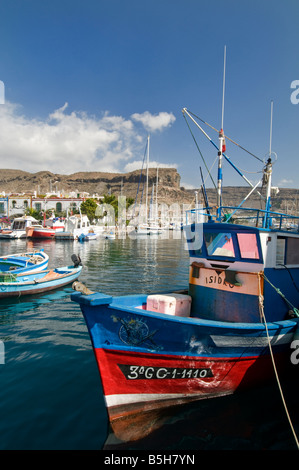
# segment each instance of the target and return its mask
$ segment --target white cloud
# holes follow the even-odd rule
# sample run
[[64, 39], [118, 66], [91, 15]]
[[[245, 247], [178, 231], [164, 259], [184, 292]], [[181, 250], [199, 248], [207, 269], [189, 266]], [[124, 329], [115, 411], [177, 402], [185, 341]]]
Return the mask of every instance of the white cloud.
[[145, 129], [150, 132], [161, 131], [165, 128], [173, 124], [176, 119], [172, 113], [162, 112], [156, 115], [153, 115], [147, 111], [141, 114], [135, 113], [130, 117], [134, 120], [142, 123]]
[[[140, 160], [141, 161], [136, 161], [130, 162], [126, 164], [124, 170], [125, 172], [129, 172], [142, 169], [143, 166], [144, 170], [146, 167], [144, 162]], [[159, 167], [164, 168], [177, 168], [177, 164], [173, 163], [174, 164], [169, 164], [161, 163], [154, 161], [150, 161], [149, 164], [149, 168], [155, 168]]]
[[283, 178], [285, 179], [280, 180], [278, 184], [279, 187], [284, 187], [292, 184], [295, 182], [291, 179], [287, 179]]
[[180, 186], [185, 188], [186, 189], [192, 190], [193, 188], [195, 191], [196, 187], [194, 185], [187, 183], [185, 183], [181, 181]]
[[[2, 168], [20, 169], [25, 171], [34, 172], [42, 170], [49, 170], [53, 172], [69, 174], [78, 171], [93, 171], [122, 172], [128, 163], [138, 156], [146, 138], [139, 134], [132, 121], [121, 116], [111, 116], [107, 111], [99, 118], [80, 111], [68, 112], [68, 103], [50, 113], [46, 120], [29, 118], [22, 114], [20, 106], [8, 102], [0, 106], [0, 164]], [[143, 119], [152, 129], [161, 130], [171, 124], [175, 118], [170, 114], [161, 112], [156, 116], [152, 116], [147, 112], [141, 115], [133, 115], [137, 121]]]

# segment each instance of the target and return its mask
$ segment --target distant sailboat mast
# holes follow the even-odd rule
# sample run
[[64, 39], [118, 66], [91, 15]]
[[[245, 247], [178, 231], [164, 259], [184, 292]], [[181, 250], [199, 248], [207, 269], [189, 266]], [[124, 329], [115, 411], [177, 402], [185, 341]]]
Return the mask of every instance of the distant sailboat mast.
[[146, 203], [145, 212], [146, 220], [145, 222], [147, 225], [148, 221], [148, 181], [149, 163], [149, 151], [150, 137], [148, 134], [147, 151], [147, 163], [146, 180]]

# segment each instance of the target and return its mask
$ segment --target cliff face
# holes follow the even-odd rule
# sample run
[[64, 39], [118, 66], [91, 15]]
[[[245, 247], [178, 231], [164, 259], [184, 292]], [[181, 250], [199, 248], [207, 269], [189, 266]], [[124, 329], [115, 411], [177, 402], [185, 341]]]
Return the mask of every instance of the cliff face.
[[[92, 195], [97, 194], [100, 196], [110, 193], [118, 196], [121, 192], [128, 197], [136, 198], [138, 184], [141, 192], [147, 176], [144, 169], [141, 176], [141, 170], [125, 173], [79, 172], [68, 175], [63, 175], [46, 171], [42, 171], [35, 173], [30, 173], [19, 170], [4, 169], [0, 171], [0, 191], [5, 191], [5, 193], [23, 193], [36, 191], [39, 194], [45, 194], [51, 191], [57, 190], [66, 194], [72, 191], [77, 193], [86, 192]], [[176, 169], [163, 168], [159, 168], [158, 173], [158, 189], [161, 202], [169, 203], [174, 199], [181, 199], [185, 196], [188, 200], [194, 198], [180, 189], [180, 176]], [[156, 185], [157, 173], [157, 169], [149, 169], [148, 180], [149, 194], [152, 190], [153, 184]]]
[[[37, 191], [38, 195], [57, 190], [66, 194], [72, 191], [77, 193], [86, 192], [92, 195], [96, 194], [100, 196], [111, 193], [117, 196], [121, 193], [127, 197], [131, 197], [135, 199], [138, 187], [140, 196], [146, 176], [144, 170], [140, 180], [140, 170], [126, 173], [82, 172], [66, 175], [45, 171], [30, 173], [19, 170], [0, 169], [0, 192], [4, 190], [6, 194], [13, 193], [23, 193]], [[176, 169], [159, 168], [158, 175], [159, 179], [158, 186], [158, 202], [168, 204], [177, 203], [181, 205], [195, 203], [195, 190], [185, 190], [180, 187], [180, 176]], [[272, 209], [299, 215], [298, 209], [299, 189], [280, 188], [279, 193], [273, 197], [273, 204]], [[250, 187], [240, 186], [242, 187], [223, 187], [223, 205], [238, 206], [250, 191]], [[243, 207], [265, 208], [256, 190], [245, 203]], [[151, 194], [152, 188], [156, 181], [157, 169], [149, 169], [149, 194]], [[216, 190], [213, 188], [207, 189], [208, 201], [210, 206], [216, 205]], [[199, 188], [198, 193], [199, 202], [203, 203], [202, 193]], [[265, 195], [265, 189], [259, 189], [262, 195]]]

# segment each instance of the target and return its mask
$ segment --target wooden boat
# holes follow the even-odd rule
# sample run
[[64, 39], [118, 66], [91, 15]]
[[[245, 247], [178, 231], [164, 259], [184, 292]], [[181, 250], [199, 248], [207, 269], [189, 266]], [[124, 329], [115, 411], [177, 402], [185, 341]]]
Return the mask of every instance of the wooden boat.
[[[82, 269], [82, 265], [77, 266], [66, 266], [53, 269], [44, 270], [39, 272], [27, 274], [23, 273], [6, 275], [3, 282], [0, 275], [0, 298], [15, 297], [42, 293], [50, 291], [67, 285], [79, 278]], [[8, 280], [8, 275], [11, 278]]]
[[[263, 170], [263, 185], [266, 192], [266, 209], [242, 209], [242, 202], [238, 208], [228, 208], [221, 205], [222, 172], [218, 171], [217, 207], [200, 210], [201, 218], [197, 223], [196, 210], [188, 212], [185, 229], [190, 259], [189, 284], [183, 292], [169, 292], [162, 295], [128, 295], [115, 297], [97, 292], [76, 292], [71, 295], [72, 300], [80, 305], [91, 339], [101, 378], [104, 396], [111, 426], [118, 439], [127, 440], [128, 433], [133, 441], [132, 424], [144, 421], [148, 415], [154, 420], [157, 412], [199, 400], [232, 394], [243, 389], [256, 387], [265, 381], [276, 377], [277, 381], [282, 373], [292, 373], [293, 361], [292, 349], [299, 344], [299, 218], [271, 211], [271, 191], [272, 161], [271, 152]], [[211, 141], [218, 151], [220, 170], [222, 158], [226, 158], [223, 142], [224, 136], [222, 129], [219, 134], [219, 147]], [[140, 437], [140, 426], [134, 435]], [[150, 433], [151, 425], [143, 430]], [[239, 210], [241, 219], [236, 216]]]
[[32, 251], [21, 253], [6, 255], [0, 257], [0, 273], [2, 276], [6, 274], [10, 274], [29, 273], [38, 271], [46, 269], [48, 265], [49, 260], [49, 256], [42, 249], [38, 251]]
[[[105, 400], [112, 429], [119, 438], [125, 440], [129, 421], [174, 406], [198, 400], [231, 394], [246, 387], [254, 387], [273, 376], [273, 371], [285, 372], [291, 364], [291, 344], [299, 338], [298, 325], [299, 289], [299, 247], [298, 218], [294, 218], [296, 222], [296, 231], [284, 229], [284, 221], [290, 221], [290, 216], [271, 212], [268, 207], [265, 211], [257, 210], [253, 226], [219, 221], [208, 221], [201, 224], [189, 223], [185, 227], [190, 257], [189, 287], [179, 296], [171, 291], [166, 295], [160, 296], [134, 295], [114, 297], [100, 293], [75, 293], [71, 295], [72, 300], [80, 304], [90, 335], [102, 382]], [[272, 228], [273, 218], [280, 221], [279, 227]], [[205, 218], [220, 218], [209, 213]], [[216, 212], [221, 214], [224, 208], [220, 206]]]

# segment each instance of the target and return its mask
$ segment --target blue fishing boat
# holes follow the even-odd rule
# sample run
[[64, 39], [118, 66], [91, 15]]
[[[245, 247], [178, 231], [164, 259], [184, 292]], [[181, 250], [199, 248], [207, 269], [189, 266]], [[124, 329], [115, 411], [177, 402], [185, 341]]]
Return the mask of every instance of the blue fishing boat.
[[[185, 291], [146, 295], [127, 295], [114, 297], [86, 289], [71, 295], [72, 300], [80, 305], [91, 339], [101, 378], [105, 401], [111, 426], [117, 437], [126, 441], [131, 422], [135, 420], [141, 427], [148, 414], [154, 423], [157, 412], [175, 406], [209, 398], [214, 398], [257, 386], [288, 371], [292, 373], [292, 349], [298, 344], [299, 300], [299, 218], [271, 211], [271, 184], [272, 168], [271, 151], [263, 169], [263, 186], [266, 192], [264, 210], [226, 207], [221, 205], [222, 183], [221, 159], [226, 157], [224, 146], [224, 132], [220, 129], [217, 149], [219, 158], [217, 196], [217, 206], [187, 212], [185, 232], [190, 257], [189, 284]], [[144, 435], [154, 428], [148, 424], [142, 431]], [[135, 435], [131, 434], [130, 439], [141, 438], [138, 429]]]
[[73, 266], [66, 266], [52, 269], [48, 269], [32, 273], [18, 273], [20, 274], [11, 273], [6, 276], [4, 280], [0, 279], [0, 299], [11, 297], [18, 297], [26, 295], [30, 295], [44, 293], [67, 285], [77, 280], [80, 275], [82, 268], [81, 263]]
[[41, 250], [39, 250], [7, 255], [0, 257], [0, 278], [4, 280], [7, 275], [9, 276], [11, 273], [16, 274], [22, 273], [24, 272], [29, 273], [38, 271], [46, 269], [49, 261], [49, 257], [42, 248]]

